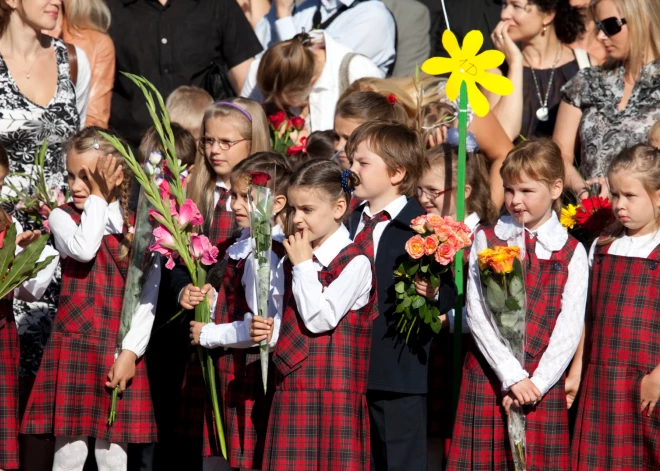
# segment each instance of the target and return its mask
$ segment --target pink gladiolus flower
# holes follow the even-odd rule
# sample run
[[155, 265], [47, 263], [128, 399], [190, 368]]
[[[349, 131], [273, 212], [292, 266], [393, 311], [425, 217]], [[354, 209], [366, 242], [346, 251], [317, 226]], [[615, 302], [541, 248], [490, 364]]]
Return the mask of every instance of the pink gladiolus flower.
[[160, 195], [163, 200], [167, 198], [170, 198], [171, 195], [169, 182], [167, 180], [163, 180], [159, 185], [160, 193]]
[[41, 203], [40, 202], [39, 213], [44, 219], [47, 219], [51, 211], [50, 207], [48, 205]]
[[203, 218], [195, 203], [191, 199], [187, 199], [184, 203], [179, 209], [177, 220], [181, 227], [185, 227], [189, 222], [194, 226], [199, 226], [203, 224]]
[[175, 267], [175, 263], [173, 257], [168, 255], [167, 260], [165, 267], [170, 270], [171, 270]]
[[43, 227], [46, 232], [49, 233], [51, 232], [49, 224], [48, 219], [43, 219], [42, 222]]
[[425, 227], [426, 220], [426, 216], [419, 216], [417, 217], [411, 221], [411, 225], [410, 227], [415, 231], [420, 234], [424, 234], [426, 232]]
[[211, 265], [217, 262], [217, 258], [219, 251], [217, 247], [213, 246], [207, 237], [202, 235], [192, 234], [190, 237], [190, 253], [193, 258], [201, 261], [202, 264], [207, 265]]
[[453, 262], [456, 252], [454, 248], [451, 244], [447, 243], [443, 243], [438, 249], [435, 253], [435, 260], [442, 265], [446, 266]]
[[175, 245], [175, 241], [171, 233], [167, 229], [162, 226], [160, 226], [154, 229], [153, 234], [156, 240], [153, 245], [149, 247], [149, 251], [154, 251], [166, 256], [171, 257], [176, 254]]

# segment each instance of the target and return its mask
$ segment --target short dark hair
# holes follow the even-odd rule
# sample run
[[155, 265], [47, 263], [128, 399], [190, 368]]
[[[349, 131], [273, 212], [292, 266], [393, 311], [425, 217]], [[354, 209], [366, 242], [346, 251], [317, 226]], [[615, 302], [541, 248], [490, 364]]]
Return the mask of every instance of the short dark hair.
[[345, 149], [347, 157], [352, 161], [359, 144], [365, 141], [371, 151], [381, 157], [387, 166], [390, 173], [394, 173], [397, 169], [402, 168], [406, 173], [403, 179], [399, 184], [399, 193], [408, 197], [412, 197], [416, 194], [418, 182], [422, 175], [424, 164], [424, 155], [422, 143], [418, 133], [403, 124], [386, 121], [370, 121], [359, 126], [348, 139]]

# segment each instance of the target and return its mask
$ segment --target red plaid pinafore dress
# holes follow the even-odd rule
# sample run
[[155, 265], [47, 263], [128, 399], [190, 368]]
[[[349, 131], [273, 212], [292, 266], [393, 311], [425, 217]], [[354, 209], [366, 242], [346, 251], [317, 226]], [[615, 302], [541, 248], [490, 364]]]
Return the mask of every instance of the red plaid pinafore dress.
[[[366, 395], [373, 321], [377, 315], [376, 292], [372, 289], [368, 304], [360, 310], [348, 312], [333, 331], [317, 334], [309, 333], [297, 313], [294, 296], [290, 293], [283, 316], [280, 334], [273, 358], [276, 369], [276, 389], [269, 420], [263, 469], [269, 470], [324, 471], [347, 470], [363, 471], [368, 469], [370, 452], [369, 423]], [[364, 253], [354, 244], [350, 244], [338, 254], [328, 267], [319, 272], [319, 280], [325, 288], [333, 282], [353, 258]], [[290, 263], [284, 273], [290, 273]]]
[[18, 336], [13, 313], [12, 297], [11, 293], [0, 301], [0, 470], [19, 469], [19, 446], [18, 442], [19, 426], [19, 394], [18, 371], [20, 352]]
[[[223, 422], [227, 441], [229, 463], [232, 468], [253, 469], [261, 469], [268, 422], [274, 389], [272, 368], [269, 368], [269, 382], [267, 394], [264, 394], [261, 376], [261, 363], [258, 349], [231, 349], [216, 349], [219, 357], [216, 362], [219, 390], [222, 401]], [[215, 317], [216, 324], [230, 323], [236, 321], [243, 321], [245, 313], [249, 311], [242, 282], [245, 263], [250, 263], [247, 259], [235, 260], [230, 258], [223, 279], [223, 283], [218, 292]], [[218, 442], [214, 428], [206, 426], [205, 439], [205, 456], [220, 455]], [[281, 260], [286, 254], [283, 244], [273, 240], [273, 253]], [[211, 410], [207, 403], [206, 425], [212, 422]]]
[[575, 432], [573, 440], [572, 469], [577, 470], [660, 470], [660, 407], [656, 407], [650, 418], [647, 410], [640, 412], [640, 395], [642, 378], [660, 363], [660, 245], [646, 258], [608, 255], [609, 246], [596, 247], [592, 272], [589, 313], [591, 322], [591, 333], [585, 345], [588, 361], [583, 377]]
[[[190, 346], [177, 416], [177, 434], [186, 439], [203, 441], [202, 456], [210, 456], [214, 454], [209, 447], [208, 430], [215, 430], [215, 426], [205, 425], [205, 402], [208, 395], [196, 346]], [[234, 235], [238, 228], [233, 212], [226, 209], [227, 202], [230, 196], [229, 191], [223, 188], [217, 188], [220, 192], [220, 197], [215, 207], [212, 222], [209, 228], [209, 240], [219, 249], [219, 253], [224, 254], [226, 250], [235, 240]]]
[[[51, 336], [44, 351], [43, 359], [32, 390], [23, 419], [21, 434], [53, 434], [57, 436], [89, 436], [115, 443], [144, 443], [155, 442], [157, 437], [155, 420], [144, 358], [137, 361], [135, 376], [118, 402], [116, 422], [110, 427], [107, 423], [111, 401], [111, 391], [104, 387], [108, 373], [114, 362], [117, 334], [119, 330], [125, 280], [130, 258], [118, 259], [124, 234], [105, 235], [94, 260], [84, 264], [71, 258], [62, 259], [62, 287]], [[71, 203], [60, 207], [79, 225], [81, 215]]]
[[[474, 343], [466, 357], [447, 470], [463, 470], [486, 469], [498, 471], [514, 469], [507, 430], [506, 416], [502, 406], [501, 383]], [[531, 376], [537, 367], [549, 343], [557, 318], [561, 311], [562, 296], [568, 276], [568, 267], [579, 241], [570, 236], [562, 249], [553, 253], [549, 260], [539, 260], [531, 249], [527, 252], [526, 286], [527, 306], [524, 368]], [[536, 406], [526, 408], [527, 416], [526, 440], [527, 444], [527, 470], [532, 471], [570, 470], [570, 452], [567, 407], [563, 375]], [[490, 247], [507, 244], [495, 235], [494, 228], [483, 228]]]

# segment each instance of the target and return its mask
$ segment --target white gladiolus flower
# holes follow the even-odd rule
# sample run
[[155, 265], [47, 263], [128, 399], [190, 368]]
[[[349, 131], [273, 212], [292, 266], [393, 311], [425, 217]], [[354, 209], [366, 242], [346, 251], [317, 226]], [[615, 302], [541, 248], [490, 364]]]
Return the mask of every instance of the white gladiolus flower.
[[149, 161], [153, 166], [157, 166], [161, 161], [162, 160], [162, 156], [161, 152], [157, 151], [153, 152], [151, 152], [149, 156]]

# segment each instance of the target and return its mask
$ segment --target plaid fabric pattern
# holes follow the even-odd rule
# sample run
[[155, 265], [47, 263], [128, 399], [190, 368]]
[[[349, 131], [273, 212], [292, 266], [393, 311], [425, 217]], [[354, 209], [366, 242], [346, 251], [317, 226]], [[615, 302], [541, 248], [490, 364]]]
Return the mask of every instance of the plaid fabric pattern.
[[609, 246], [597, 247], [593, 267], [590, 294], [591, 337], [587, 343], [589, 363], [583, 376], [578, 414], [573, 442], [572, 465], [575, 470], [615, 469], [620, 470], [660, 470], [660, 408], [656, 408], [650, 418], [639, 410], [642, 378], [660, 364], [660, 246], [656, 247], [647, 259], [608, 255]]
[[[146, 443], [156, 441], [156, 427], [144, 358], [136, 363], [136, 374], [117, 406], [117, 420], [111, 427], [107, 423], [112, 394], [104, 386], [108, 371], [114, 362], [117, 334], [119, 329], [125, 279], [129, 258], [119, 260], [120, 245], [124, 234], [105, 235], [94, 260], [88, 263], [81, 263], [71, 258], [62, 260], [62, 287], [58, 310], [54, 320], [53, 329], [24, 415], [21, 432], [27, 434], [53, 434], [57, 436], [90, 436], [112, 442]], [[76, 223], [80, 223], [80, 213], [70, 204], [61, 207]]]
[[364, 225], [361, 231], [355, 236], [354, 244], [358, 246], [366, 256], [373, 260], [374, 258], [374, 248], [373, 233], [376, 225], [380, 222], [384, 222], [390, 219], [389, 215], [386, 211], [382, 211], [371, 217], [367, 216], [364, 212], [362, 216]]
[[212, 244], [216, 245], [219, 249], [219, 253], [225, 253], [226, 250], [233, 241], [232, 237], [239, 228], [233, 212], [226, 209], [227, 202], [230, 196], [229, 190], [222, 188], [217, 188], [220, 192], [220, 197], [215, 207], [213, 215], [213, 219], [209, 228], [209, 238]]
[[[273, 470], [368, 470], [370, 452], [368, 412], [366, 400], [367, 379], [369, 366], [372, 324], [377, 314], [376, 294], [373, 288], [369, 302], [363, 309], [348, 312], [333, 331], [320, 334], [309, 333], [297, 314], [293, 297], [289, 300], [283, 316], [280, 338], [274, 354], [277, 388], [274, 398], [269, 422], [264, 469]], [[353, 258], [364, 253], [354, 243], [341, 251], [329, 266], [319, 273], [319, 279], [324, 287], [332, 283]], [[302, 344], [308, 347], [302, 361], [291, 370], [290, 365], [282, 361], [282, 354], [288, 359], [296, 356], [285, 350]], [[296, 342], [296, 337], [305, 338], [305, 342]], [[291, 330], [286, 334], [285, 327]], [[285, 345], [279, 343], [287, 340]]]
[[[501, 383], [477, 348], [471, 348], [467, 355], [464, 366], [461, 391], [450, 453], [448, 470], [469, 470], [478, 469], [513, 470], [505, 415], [502, 406]], [[528, 250], [526, 277], [527, 311], [526, 328], [526, 356], [523, 367], [532, 375], [547, 347], [558, 315], [561, 311], [561, 299], [568, 275], [568, 266], [578, 243], [571, 235], [562, 249], [552, 253], [550, 260], [540, 260], [532, 250]], [[568, 421], [563, 376], [535, 407], [525, 407], [527, 420], [527, 465], [529, 471], [570, 470], [570, 455]], [[495, 235], [493, 228], [484, 228], [489, 246], [506, 244]]]
[[19, 446], [18, 442], [19, 426], [19, 397], [18, 366], [20, 353], [19, 340], [14, 319], [11, 294], [0, 301], [0, 430], [0, 470], [19, 469]]

